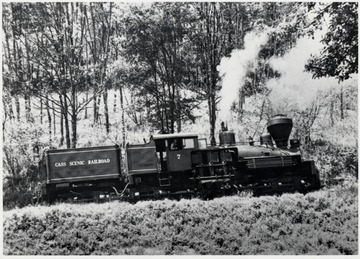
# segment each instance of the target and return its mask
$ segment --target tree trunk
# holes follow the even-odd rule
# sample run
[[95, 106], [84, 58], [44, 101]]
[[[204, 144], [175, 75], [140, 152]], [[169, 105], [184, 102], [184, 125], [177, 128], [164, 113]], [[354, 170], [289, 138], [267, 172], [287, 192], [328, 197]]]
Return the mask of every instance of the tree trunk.
[[49, 142], [49, 146], [52, 147], [52, 120], [50, 111], [49, 102], [49, 98], [47, 95], [46, 102], [46, 108], [48, 120], [48, 128]]
[[97, 124], [98, 120], [98, 115], [97, 100], [96, 92], [94, 90], [93, 99], [93, 125], [95, 126]]
[[104, 110], [105, 122], [106, 132], [109, 133], [110, 129], [109, 121], [108, 104], [108, 91], [109, 90], [105, 89], [103, 94], [104, 106]]
[[71, 91], [71, 117], [72, 135], [72, 148], [76, 148], [77, 144], [77, 109], [76, 109], [78, 104], [77, 103], [76, 88], [74, 84], [72, 84]]
[[[122, 140], [122, 150], [125, 151], [126, 143], [126, 139], [125, 120], [125, 113], [123, 103], [124, 103], [123, 92], [123, 91], [121, 84], [119, 88], [120, 92], [120, 100], [121, 118], [121, 122]], [[121, 152], [121, 173], [125, 178], [126, 176], [125, 157], [125, 152]]]
[[71, 115], [72, 132], [72, 143], [71, 147], [74, 148], [76, 148], [77, 142], [77, 116], [74, 110]]
[[113, 112], [116, 113], [117, 104], [116, 99], [117, 98], [116, 89], [114, 92], [114, 99], [113, 108]]
[[101, 93], [99, 93], [99, 95], [97, 97], [97, 107], [96, 105], [97, 110], [96, 113], [97, 119], [96, 121], [101, 124], [100, 116], [100, 112], [101, 98]]
[[[87, 104], [84, 109], [85, 115], [84, 114], [84, 119], [87, 119]], [[87, 102], [88, 99], [87, 98], [83, 98], [83, 103]]]
[[67, 149], [71, 147], [70, 134], [69, 124], [68, 115], [68, 109], [66, 93], [64, 95], [63, 93], [64, 100], [63, 111], [65, 127], [65, 137]]
[[175, 108], [177, 120], [177, 131], [178, 133], [181, 132], [182, 128], [180, 127], [182, 126], [181, 119], [181, 104], [180, 100], [179, 93], [177, 93], [176, 106], [176, 110]]
[[25, 105], [25, 110], [26, 120], [27, 122], [31, 122], [32, 118], [31, 117], [31, 103], [30, 96], [27, 94], [24, 95]]
[[[86, 105], [85, 110], [85, 119], [89, 118], [88, 117], [88, 107], [87, 106], [89, 105]], [[88, 93], [86, 93], [86, 102], [88, 102], [88, 97], [89, 99], [88, 94]]]
[[54, 137], [56, 134], [56, 121], [55, 110], [54, 103], [52, 103], [53, 117], [53, 129]]
[[121, 125], [122, 133], [123, 147], [125, 147], [126, 142], [126, 138], [125, 121], [125, 114], [124, 107], [123, 103], [124, 103], [123, 95], [123, 91], [122, 86], [119, 87], [120, 91], [120, 101], [121, 117]]
[[210, 142], [212, 146], [215, 146], [216, 144], [215, 134], [215, 130], [216, 124], [215, 126], [216, 120], [216, 107], [215, 98], [214, 94], [211, 94], [208, 100], [209, 110], [210, 131]]
[[20, 103], [18, 95], [17, 97], [16, 95], [15, 100], [16, 112], [17, 120], [20, 121]]
[[60, 146], [63, 146], [64, 142], [64, 116], [62, 111], [60, 114], [60, 131], [61, 135], [60, 140]]
[[5, 132], [6, 126], [5, 128], [6, 122], [8, 115], [6, 104], [5, 100], [4, 102], [3, 100], [3, 104], [4, 114], [2, 123], [3, 137], [3, 141], [5, 141]]
[[40, 124], [43, 124], [43, 101], [41, 96], [40, 99]]
[[14, 119], [15, 118], [14, 115], [13, 106], [12, 102], [12, 98], [10, 95], [9, 100], [9, 115], [10, 119]]
[[340, 91], [340, 112], [341, 120], [345, 119], [344, 118], [344, 103], [343, 90], [343, 86], [341, 86]]

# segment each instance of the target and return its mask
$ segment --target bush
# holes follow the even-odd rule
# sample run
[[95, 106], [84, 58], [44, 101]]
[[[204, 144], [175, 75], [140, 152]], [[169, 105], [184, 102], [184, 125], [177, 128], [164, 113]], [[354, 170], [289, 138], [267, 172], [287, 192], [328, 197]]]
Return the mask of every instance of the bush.
[[132, 254], [233, 254], [241, 255], [270, 254], [358, 254], [358, 208], [357, 193], [350, 190], [336, 189], [332, 191], [320, 191], [307, 194], [285, 194], [279, 197], [274, 196], [252, 197], [225, 197], [207, 201], [197, 199], [174, 201], [168, 200], [139, 202], [133, 205], [123, 202], [113, 202], [102, 204], [60, 204], [50, 207], [38, 206], [4, 212], [4, 254], [9, 255], [68, 255], [81, 254], [86, 255], [105, 254], [109, 255]]
[[[42, 128], [30, 123], [23, 123], [14, 121], [7, 129], [4, 133], [3, 154], [3, 200], [4, 210], [16, 207], [22, 207], [31, 204], [34, 196], [38, 196], [40, 191], [40, 183], [39, 172], [36, 159], [34, 159], [36, 152], [34, 152], [35, 144], [39, 147], [43, 146], [46, 141], [44, 132]], [[40, 148], [39, 153], [43, 152]]]
[[320, 176], [324, 183], [328, 186], [332, 186], [340, 184], [348, 177], [354, 177], [358, 180], [358, 152], [357, 147], [348, 147], [336, 146], [326, 141], [320, 141], [318, 140], [304, 150], [304, 156], [315, 161], [316, 166], [320, 172]]

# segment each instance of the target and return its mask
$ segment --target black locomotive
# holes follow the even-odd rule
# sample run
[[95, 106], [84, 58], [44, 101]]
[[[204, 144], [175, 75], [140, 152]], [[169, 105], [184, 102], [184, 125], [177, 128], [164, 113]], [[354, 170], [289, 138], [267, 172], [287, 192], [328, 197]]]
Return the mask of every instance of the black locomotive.
[[304, 161], [301, 157], [298, 140], [289, 138], [292, 127], [292, 120], [282, 115], [276, 115], [267, 124], [268, 133], [261, 135], [260, 144], [256, 145], [253, 141], [241, 145], [236, 143], [235, 134], [229, 131], [223, 125], [220, 134], [220, 146], [208, 146], [206, 139], [199, 139], [196, 134], [181, 133], [152, 135], [149, 143], [141, 144], [129, 144], [122, 150], [118, 145], [92, 148], [83, 148], [60, 150], [49, 150], [45, 152], [43, 176], [44, 176], [43, 195], [49, 202], [59, 199], [84, 200], [111, 199], [115, 198], [129, 200], [135, 200], [147, 198], [196, 196], [211, 197], [236, 193], [246, 190], [250, 190], [259, 195], [269, 193], [293, 192], [297, 191], [302, 192], [318, 189], [321, 185], [318, 172], [314, 165], [314, 161]]

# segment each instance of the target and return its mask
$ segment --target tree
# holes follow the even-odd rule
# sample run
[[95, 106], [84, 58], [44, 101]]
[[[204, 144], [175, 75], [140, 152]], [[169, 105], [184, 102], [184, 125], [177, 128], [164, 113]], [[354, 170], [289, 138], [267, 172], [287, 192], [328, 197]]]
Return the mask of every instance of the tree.
[[[107, 81], [107, 69], [110, 62], [111, 64], [111, 51], [113, 47], [111, 43], [115, 29], [114, 23], [113, 10], [113, 3], [106, 4], [102, 3], [90, 3], [89, 7], [84, 6], [84, 13], [86, 20], [86, 28], [87, 32], [86, 43], [86, 52], [88, 47], [89, 47], [91, 55], [87, 54], [88, 58], [87, 63], [94, 68], [92, 76], [92, 84], [94, 88], [93, 102], [94, 118], [94, 124], [98, 123], [99, 113], [99, 105], [101, 98], [101, 93], [103, 93], [105, 122], [106, 131], [109, 132], [110, 130], [108, 109], [108, 105], [107, 101], [108, 97], [108, 87], [112, 83]], [[98, 93], [96, 93], [99, 87], [104, 90]]]
[[[29, 4], [29, 13], [32, 17], [31, 22], [36, 30], [32, 31], [27, 31], [27, 36], [31, 44], [34, 55], [33, 60], [37, 65], [39, 77], [32, 87], [32, 94], [41, 97], [44, 101], [47, 109], [52, 109], [56, 107], [57, 113], [61, 115], [65, 125], [66, 141], [67, 147], [76, 147], [77, 139], [77, 122], [79, 114], [91, 99], [84, 102], [78, 100], [79, 95], [86, 89], [86, 85], [89, 84], [88, 75], [89, 71], [86, 68], [86, 61], [83, 56], [86, 35], [85, 24], [85, 10], [83, 4], [78, 4], [70, 3], [66, 4], [60, 3], [38, 3], [34, 4]], [[101, 87], [96, 90], [101, 92]], [[50, 121], [50, 112], [48, 112], [49, 118]], [[70, 122], [71, 124], [71, 135], [70, 132]]]
[[21, 4], [11, 3], [7, 5], [3, 5], [3, 30], [5, 38], [3, 42], [3, 61], [4, 91], [6, 91], [8, 95], [9, 101], [15, 96], [16, 106], [17, 120], [20, 120], [20, 106], [19, 97], [23, 97], [25, 100], [25, 107], [26, 122], [32, 120], [31, 115], [30, 85], [32, 80], [32, 76], [34, 69], [34, 64], [32, 61], [32, 54], [30, 49], [29, 42], [24, 31], [33, 29], [31, 25], [27, 24], [30, 18], [27, 14], [27, 6], [22, 6]]
[[191, 15], [187, 4], [177, 3], [155, 3], [148, 6], [139, 6], [135, 5], [130, 7], [131, 11], [125, 19], [126, 38], [124, 42], [124, 54], [133, 71], [128, 76], [128, 83], [138, 95], [144, 97], [146, 107], [152, 106], [153, 108], [157, 123], [162, 129], [168, 132], [175, 132], [175, 124], [178, 123], [178, 130], [180, 129], [181, 117], [186, 109], [176, 109], [177, 100], [185, 104], [190, 104], [186, 103], [180, 93], [188, 88], [189, 81], [188, 72], [188, 43], [186, 26]]
[[217, 67], [220, 63], [222, 57], [229, 55], [234, 48], [241, 48], [243, 45], [243, 39], [246, 33], [252, 29], [255, 23], [255, 18], [252, 22], [250, 18], [253, 14], [256, 18], [257, 8], [256, 4], [247, 6], [243, 3], [212, 3], [197, 3], [193, 4], [196, 15], [196, 22], [192, 29], [192, 34], [190, 38], [192, 42], [195, 59], [196, 61], [192, 79], [197, 87], [197, 90], [208, 103], [208, 109], [210, 128], [210, 136], [211, 144], [215, 145], [215, 129], [217, 105], [221, 79], [218, 72]]
[[309, 3], [309, 9], [315, 11], [316, 15], [314, 19], [311, 23], [308, 29], [310, 34], [314, 34], [314, 30], [322, 29], [324, 19], [327, 15], [329, 18], [329, 23], [328, 30], [321, 42], [325, 45], [320, 54], [312, 56], [305, 67], [306, 71], [311, 72], [315, 78], [328, 76], [332, 77], [336, 77], [339, 81], [343, 81], [349, 78], [351, 74], [358, 72], [358, 2], [333, 2], [331, 3], [320, 3], [316, 5]]

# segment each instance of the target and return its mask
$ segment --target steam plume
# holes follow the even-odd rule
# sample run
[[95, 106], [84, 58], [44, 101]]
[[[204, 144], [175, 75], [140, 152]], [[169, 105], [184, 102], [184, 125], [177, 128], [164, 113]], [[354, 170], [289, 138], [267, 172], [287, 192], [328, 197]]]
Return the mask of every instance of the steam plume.
[[225, 57], [221, 60], [220, 64], [217, 68], [222, 79], [222, 87], [220, 93], [221, 100], [219, 104], [219, 108], [220, 112], [218, 117], [222, 120], [228, 120], [231, 106], [238, 96], [239, 91], [243, 85], [245, 77], [247, 73], [251, 68], [255, 68], [256, 62], [261, 45], [265, 44], [268, 39], [268, 35], [267, 31], [258, 32], [254, 31], [247, 34], [244, 39], [244, 49], [238, 50], [233, 50], [229, 58]]

